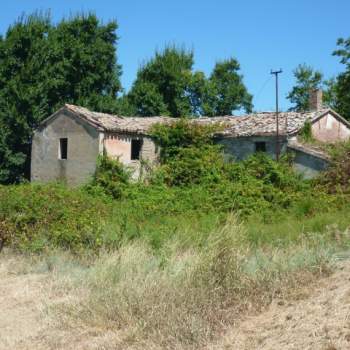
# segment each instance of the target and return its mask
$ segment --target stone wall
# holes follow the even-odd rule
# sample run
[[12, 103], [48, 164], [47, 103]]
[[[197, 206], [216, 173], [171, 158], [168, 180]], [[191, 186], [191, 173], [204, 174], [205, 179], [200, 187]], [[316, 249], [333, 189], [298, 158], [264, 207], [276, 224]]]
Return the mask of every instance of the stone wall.
[[[77, 185], [86, 182], [94, 173], [96, 166], [96, 160], [103, 147], [102, 141], [103, 135], [97, 130], [73, 115], [66, 111], [58, 115], [52, 120], [35, 132], [32, 142], [31, 173], [31, 180], [38, 182], [63, 181], [70, 185]], [[59, 148], [60, 138], [68, 138], [67, 159], [59, 159]]]

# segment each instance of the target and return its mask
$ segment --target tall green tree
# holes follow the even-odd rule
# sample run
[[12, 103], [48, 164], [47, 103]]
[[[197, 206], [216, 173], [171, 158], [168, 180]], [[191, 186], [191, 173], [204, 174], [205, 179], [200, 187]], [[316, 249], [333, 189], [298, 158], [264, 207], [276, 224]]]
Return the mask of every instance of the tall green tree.
[[114, 112], [118, 109], [117, 94], [121, 90], [120, 79], [121, 69], [117, 62], [115, 47], [118, 38], [116, 34], [117, 23], [113, 21], [102, 25], [95, 15], [91, 14], [76, 16], [53, 25], [49, 14], [34, 14], [20, 19], [9, 28], [5, 36], [0, 39], [0, 182], [4, 183], [15, 182], [29, 175], [31, 137], [34, 129], [45, 118], [65, 103], [75, 103], [98, 110]]
[[319, 71], [313, 69], [312, 67], [305, 64], [302, 64], [297, 66], [297, 68], [293, 72], [296, 81], [295, 85], [289, 93], [287, 97], [293, 105], [290, 110], [299, 112], [303, 111], [307, 111], [309, 108], [309, 95], [310, 91], [316, 89], [321, 88], [323, 81], [323, 74]]
[[136, 79], [128, 96], [130, 103], [134, 108], [134, 113], [143, 116], [157, 115], [161, 114], [176, 117], [206, 115], [210, 116], [226, 114], [232, 114], [233, 110], [242, 109], [248, 111], [252, 110], [252, 97], [248, 92], [243, 82], [243, 77], [239, 74], [240, 66], [236, 59], [225, 60], [216, 64], [212, 73], [208, 79], [203, 72], [193, 70], [194, 60], [193, 52], [173, 46], [169, 46], [162, 51], [157, 51], [154, 58], [150, 60], [139, 69]]
[[340, 62], [345, 65], [345, 71], [339, 74], [333, 86], [334, 90], [335, 98], [335, 110], [350, 121], [350, 36], [347, 40], [342, 38], [338, 39], [337, 44], [340, 47], [332, 54], [340, 57]]
[[240, 65], [236, 59], [231, 58], [220, 62], [217, 62], [209, 78], [203, 104], [203, 113], [209, 116], [220, 115], [231, 115], [236, 110], [244, 109], [247, 112], [251, 112], [253, 106], [252, 103], [252, 95], [248, 93], [247, 89], [243, 82], [243, 76], [239, 73], [240, 69]]
[[145, 116], [167, 114], [174, 117], [187, 116], [191, 114], [192, 110], [190, 100], [190, 96], [193, 62], [193, 52], [173, 46], [168, 46], [162, 51], [157, 51], [153, 58], [140, 67], [135, 81], [129, 94], [129, 98], [138, 115]]

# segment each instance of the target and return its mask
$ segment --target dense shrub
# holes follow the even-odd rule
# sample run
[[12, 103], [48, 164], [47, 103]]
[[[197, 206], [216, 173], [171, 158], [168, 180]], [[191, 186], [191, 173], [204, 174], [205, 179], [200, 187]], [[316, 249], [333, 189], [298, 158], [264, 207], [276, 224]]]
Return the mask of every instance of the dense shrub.
[[[275, 225], [276, 231], [280, 229], [277, 223], [285, 221], [284, 217], [288, 217], [295, 227], [289, 228], [289, 232], [303, 231], [298, 223], [311, 222], [310, 228], [320, 233], [332, 220], [331, 212], [342, 211], [349, 207], [347, 194], [349, 178], [348, 158], [344, 158], [344, 154], [349, 157], [349, 146], [345, 144], [334, 153], [334, 162], [322, 182], [305, 181], [293, 172], [287, 160], [276, 162], [263, 153], [256, 154], [241, 162], [225, 163], [222, 150], [209, 140], [209, 129], [195, 127], [190, 131], [185, 127], [189, 122], [181, 121], [174, 125], [172, 132], [163, 127], [157, 131], [168, 137], [171, 152], [165, 147], [161, 165], [154, 170], [148, 182], [130, 181], [130, 173], [119, 161], [101, 157], [93, 181], [82, 189], [67, 189], [63, 185], [51, 184], [43, 186], [26, 184], [18, 186], [0, 187], [0, 246], [4, 241], [16, 248], [36, 251], [51, 247], [63, 247], [77, 252], [86, 248], [95, 250], [101, 248], [108, 249], [120, 246], [123, 242], [140, 238], [146, 241], [157, 250], [173, 238], [185, 246], [200, 245], [214, 227], [220, 226], [229, 212], [237, 212], [241, 219], [252, 223], [255, 228], [264, 225]], [[266, 238], [266, 227], [251, 230], [250, 239], [254, 242], [260, 241], [259, 235]], [[181, 139], [183, 147], [176, 147], [173, 139]], [[338, 183], [343, 191], [339, 194]], [[343, 222], [344, 229], [348, 221]], [[332, 193], [326, 192], [330, 187]]]
[[169, 125], [157, 124], [153, 127], [151, 134], [157, 144], [158, 143], [161, 148], [161, 156], [162, 162], [165, 162], [171, 158], [175, 157], [182, 149], [189, 147], [193, 147], [197, 148], [206, 147], [213, 144], [213, 134], [224, 127], [216, 123], [209, 125], [200, 124], [196, 123], [192, 123], [190, 119], [181, 119]]
[[320, 179], [321, 184], [326, 185], [329, 191], [333, 193], [340, 191], [344, 193], [350, 193], [350, 141], [346, 142], [338, 143], [327, 148], [331, 156], [331, 160], [330, 165], [328, 169]]
[[312, 125], [310, 121], [308, 119], [304, 124], [299, 133], [299, 136], [302, 141], [308, 143], [313, 142], [315, 141], [312, 134]]
[[53, 184], [43, 186], [25, 184], [14, 186], [0, 186], [0, 234], [5, 242], [13, 247], [23, 250], [38, 251], [52, 247], [61, 247], [77, 251], [88, 248], [98, 248], [104, 244], [103, 229], [109, 210], [107, 203], [100, 199], [89, 195], [80, 190], [70, 190], [61, 185]]
[[223, 157], [218, 146], [210, 145], [198, 147], [192, 146], [178, 149], [176, 154], [168, 158], [166, 162], [161, 167], [157, 169], [154, 175], [154, 179], [160, 180], [159, 179], [169, 186], [185, 186], [194, 185], [205, 182], [206, 183], [217, 183], [224, 175], [224, 170], [225, 166]]
[[127, 169], [118, 159], [112, 159], [105, 155], [103, 155], [98, 157], [97, 165], [96, 169], [95, 174], [91, 183], [86, 186], [86, 189], [91, 192], [99, 191], [100, 190], [116, 199], [121, 198], [125, 189], [129, 183], [131, 176], [131, 170]]

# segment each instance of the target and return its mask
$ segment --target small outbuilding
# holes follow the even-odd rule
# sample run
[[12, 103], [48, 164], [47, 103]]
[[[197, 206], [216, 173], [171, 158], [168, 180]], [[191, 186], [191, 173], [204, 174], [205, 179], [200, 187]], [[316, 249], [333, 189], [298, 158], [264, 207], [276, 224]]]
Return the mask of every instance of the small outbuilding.
[[134, 176], [137, 177], [140, 169], [142, 159], [152, 163], [157, 161], [159, 150], [148, 134], [149, 129], [158, 122], [167, 123], [171, 118], [164, 117], [151, 117], [147, 118], [137, 117], [123, 117], [102, 113], [94, 112], [82, 107], [67, 104], [42, 122], [33, 135], [31, 162], [31, 181], [42, 182], [63, 181], [70, 185], [77, 185], [85, 182], [95, 173], [97, 156], [105, 152], [109, 157], [119, 158], [121, 162], [134, 170]]

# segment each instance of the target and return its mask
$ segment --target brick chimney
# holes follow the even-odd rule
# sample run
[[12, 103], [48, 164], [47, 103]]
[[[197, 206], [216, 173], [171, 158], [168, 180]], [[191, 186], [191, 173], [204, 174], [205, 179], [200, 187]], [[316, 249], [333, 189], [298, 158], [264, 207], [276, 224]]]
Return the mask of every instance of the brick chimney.
[[322, 109], [323, 105], [323, 91], [320, 89], [314, 89], [309, 92], [309, 110], [312, 111], [317, 111]]

